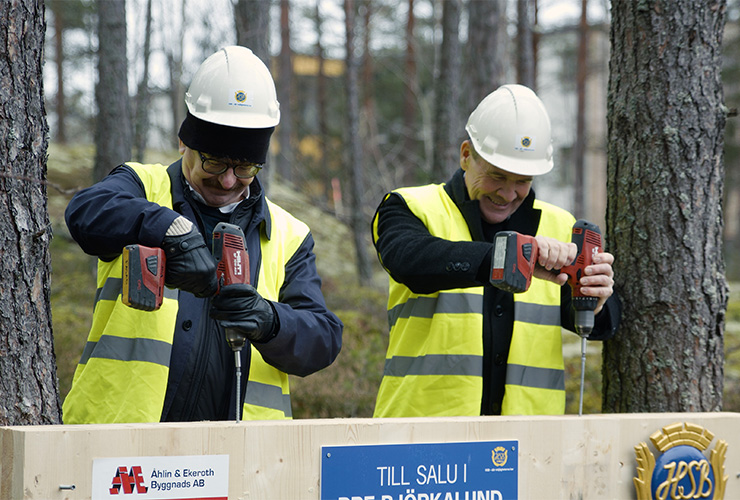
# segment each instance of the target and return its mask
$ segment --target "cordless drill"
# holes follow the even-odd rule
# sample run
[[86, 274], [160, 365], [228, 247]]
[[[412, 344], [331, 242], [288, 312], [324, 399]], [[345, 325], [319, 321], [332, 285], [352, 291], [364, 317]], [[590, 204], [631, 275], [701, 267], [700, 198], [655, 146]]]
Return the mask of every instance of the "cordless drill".
[[568, 281], [572, 291], [572, 305], [575, 311], [575, 325], [576, 333], [584, 339], [590, 335], [594, 325], [594, 312], [598, 303], [598, 298], [582, 295], [580, 281], [586, 267], [592, 264], [594, 256], [602, 251], [602, 239], [600, 230], [597, 225], [581, 219], [574, 224], [572, 232], [572, 242], [578, 246], [577, 258], [569, 265], [562, 268], [560, 272], [568, 274]]
[[[162, 305], [165, 276], [165, 258], [163, 249], [130, 244], [123, 249], [122, 290], [122, 302], [133, 308], [148, 311], [156, 310]], [[213, 232], [212, 245], [212, 252], [217, 264], [216, 272], [219, 289], [224, 286], [234, 284], [250, 284], [249, 258], [243, 233], [239, 226], [223, 222], [217, 224]], [[246, 337], [230, 327], [225, 332], [227, 342], [235, 354], [236, 378], [236, 421], [240, 420], [241, 362], [240, 352], [246, 343]]]
[[[574, 324], [576, 332], [581, 338], [581, 375], [579, 416], [582, 412], [586, 351], [586, 340], [592, 331], [594, 324], [594, 312], [598, 303], [598, 298], [583, 295], [580, 280], [584, 273], [586, 267], [592, 264], [594, 255], [602, 251], [602, 238], [598, 225], [580, 219], [573, 225], [571, 241], [577, 245], [577, 255], [572, 263], [562, 268], [559, 272], [568, 274], [568, 283], [571, 288], [572, 304], [575, 314]], [[538, 256], [538, 247], [534, 237], [511, 231], [497, 232], [494, 242], [490, 281], [494, 286], [513, 293], [521, 293], [529, 288]]]
[[[250, 284], [249, 258], [244, 237], [241, 227], [231, 224], [222, 222], [217, 224], [213, 232], [212, 245], [212, 252], [217, 263], [217, 274], [219, 289], [224, 286], [234, 284]], [[241, 357], [240, 352], [246, 343], [247, 337], [234, 328], [225, 328], [226, 339], [234, 354], [236, 378], [236, 423], [240, 421], [241, 407], [240, 399], [241, 395]]]
[[601, 232], [597, 225], [584, 220], [579, 220], [573, 225], [572, 242], [576, 244], [578, 248], [577, 257], [571, 265], [565, 267], [560, 271], [569, 275], [568, 281], [572, 291], [572, 306], [575, 311], [575, 326], [576, 332], [581, 338], [581, 372], [579, 406], [579, 417], [583, 414], [583, 396], [585, 376], [586, 352], [587, 338], [593, 330], [595, 316], [594, 312], [598, 303], [598, 297], [584, 296], [581, 291], [582, 286], [579, 282], [587, 266], [592, 265], [594, 256], [602, 251], [603, 247]]
[[[157, 310], [162, 305], [165, 282], [165, 254], [161, 248], [135, 244], [124, 247], [123, 252], [122, 277], [122, 301], [130, 307], [141, 310], [150, 311]], [[217, 264], [217, 275], [219, 287], [237, 283], [249, 284], [249, 259], [242, 230], [237, 226], [227, 223], [219, 223], [213, 231], [213, 254]]]
[[[529, 288], [538, 258], [538, 246], [534, 237], [511, 231], [501, 231], [495, 235], [490, 278], [491, 285], [513, 293], [525, 292]], [[575, 312], [575, 323], [576, 333], [586, 338], [592, 331], [594, 322], [594, 312], [599, 298], [582, 295], [580, 279], [584, 274], [586, 267], [592, 264], [594, 255], [602, 251], [601, 233], [597, 225], [584, 220], [578, 220], [574, 225], [572, 231], [572, 241], [577, 247], [577, 255], [572, 263], [562, 268], [560, 272], [568, 275], [568, 282], [572, 291], [572, 302]]]

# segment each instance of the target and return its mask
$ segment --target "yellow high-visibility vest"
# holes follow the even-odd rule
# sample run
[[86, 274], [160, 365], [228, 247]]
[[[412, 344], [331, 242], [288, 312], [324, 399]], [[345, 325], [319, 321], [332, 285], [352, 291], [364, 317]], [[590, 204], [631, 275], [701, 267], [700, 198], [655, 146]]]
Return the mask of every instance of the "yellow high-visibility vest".
[[[159, 422], [167, 386], [172, 345], [178, 308], [177, 291], [166, 288], [162, 306], [156, 311], [149, 312], [132, 309], [122, 303], [122, 256], [110, 262], [98, 261], [97, 290], [92, 324], [84, 351], [75, 372], [71, 389], [63, 404], [64, 424], [100, 423]], [[273, 226], [281, 229], [273, 232], [271, 241], [262, 233], [260, 243], [262, 259], [257, 290], [267, 300], [277, 300], [284, 278], [284, 266], [309, 233], [308, 226], [267, 200]], [[243, 411], [243, 419], [283, 419], [292, 417], [288, 379], [288, 375], [265, 362], [259, 352], [252, 345], [250, 369]], [[170, 181], [166, 166], [128, 163], [142, 181], [148, 200], [172, 209]]]
[[[448, 416], [480, 416], [483, 380], [483, 287], [476, 287], [445, 290], [430, 294], [415, 294], [409, 288], [389, 277], [388, 309], [390, 336], [383, 378], [378, 392], [374, 417]], [[560, 316], [560, 286], [543, 280], [535, 279], [527, 292], [514, 295], [515, 317], [507, 368], [507, 377], [502, 408], [502, 414], [563, 414], [565, 409], [564, 366], [562, 354]], [[442, 184], [396, 189], [410, 209], [425, 225], [432, 235], [451, 241], [473, 241], [466, 221]], [[562, 241], [570, 241], [572, 226], [575, 220], [569, 213], [555, 206], [536, 200], [533, 207], [542, 211], [537, 234], [552, 237]], [[377, 215], [373, 223], [373, 238], [378, 240]]]

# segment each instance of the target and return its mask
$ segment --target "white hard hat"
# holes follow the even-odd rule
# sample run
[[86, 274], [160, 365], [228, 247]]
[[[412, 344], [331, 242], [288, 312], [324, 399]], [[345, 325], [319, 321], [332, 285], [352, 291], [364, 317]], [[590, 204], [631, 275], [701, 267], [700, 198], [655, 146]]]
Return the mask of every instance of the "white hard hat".
[[202, 63], [194, 76], [185, 98], [187, 108], [192, 115], [207, 122], [238, 128], [265, 128], [277, 126], [280, 119], [280, 111], [273, 79], [266, 65], [248, 48], [239, 46], [228, 46], [211, 55]]
[[553, 168], [553, 148], [551, 140], [551, 126], [548, 114], [542, 102], [532, 90], [524, 86], [516, 84], [508, 84], [500, 87], [483, 99], [469, 117], [466, 128], [476, 152], [489, 163], [503, 170], [520, 175], [533, 176], [544, 174]]

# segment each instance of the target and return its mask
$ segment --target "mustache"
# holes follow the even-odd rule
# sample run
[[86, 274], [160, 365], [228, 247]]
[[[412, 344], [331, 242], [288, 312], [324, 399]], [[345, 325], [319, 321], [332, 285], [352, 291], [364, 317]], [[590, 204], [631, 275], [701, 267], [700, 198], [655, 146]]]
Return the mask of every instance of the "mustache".
[[494, 196], [489, 196], [491, 195], [487, 196], [488, 200], [494, 204], [499, 205], [507, 205], [512, 202], [510, 202], [501, 198]]
[[228, 189], [223, 188], [219, 181], [215, 178], [203, 179], [202, 183], [205, 187], [225, 193], [229, 193], [231, 192], [236, 193], [240, 193], [244, 191], [247, 186], [245, 186], [239, 182], [235, 183], [235, 184], [232, 188]]

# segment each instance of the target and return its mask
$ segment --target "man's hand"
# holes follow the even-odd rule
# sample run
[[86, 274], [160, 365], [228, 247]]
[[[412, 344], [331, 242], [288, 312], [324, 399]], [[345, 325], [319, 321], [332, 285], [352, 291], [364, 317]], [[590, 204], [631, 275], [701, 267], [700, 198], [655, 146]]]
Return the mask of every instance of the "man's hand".
[[194, 226], [181, 216], [173, 224], [183, 224], [181, 218], [189, 224], [189, 230], [182, 234], [171, 235], [169, 230], [163, 241], [162, 247], [165, 252], [165, 285], [172, 288], [177, 288], [192, 293], [198, 297], [207, 297], [212, 295], [217, 291], [218, 285], [216, 274], [216, 264], [202, 236]]
[[553, 282], [559, 285], [565, 284], [569, 276], [564, 273], [555, 272], [572, 263], [577, 255], [578, 248], [576, 244], [572, 243], [565, 243], [552, 238], [541, 236], [535, 236], [538, 247], [538, 259], [533, 274], [536, 278], [542, 279]]
[[275, 312], [271, 303], [262, 297], [253, 286], [245, 284], [233, 284], [222, 287], [218, 294], [213, 298], [210, 313], [211, 318], [218, 320], [225, 329], [233, 329], [247, 337], [250, 341], [258, 343], [269, 341], [277, 332], [277, 321]]
[[599, 301], [595, 310], [596, 315], [600, 312], [607, 299], [613, 294], [614, 274], [612, 266], [614, 259], [614, 255], [604, 252], [594, 255], [592, 264], [586, 267], [584, 271], [585, 276], [580, 279], [581, 291], [584, 295], [598, 297]]
[[[539, 257], [533, 273], [535, 277], [553, 282], [559, 285], [564, 285], [568, 279], [568, 275], [564, 273], [557, 274], [556, 271], [572, 263], [577, 255], [577, 246], [573, 243], [564, 243], [548, 237], [536, 236], [539, 252]], [[612, 265], [614, 258], [612, 254], [605, 252], [594, 255], [592, 264], [585, 268], [584, 275], [579, 281], [582, 286], [581, 291], [584, 295], [598, 297], [598, 303], [594, 313], [599, 312], [608, 298], [613, 294], [613, 272]]]

